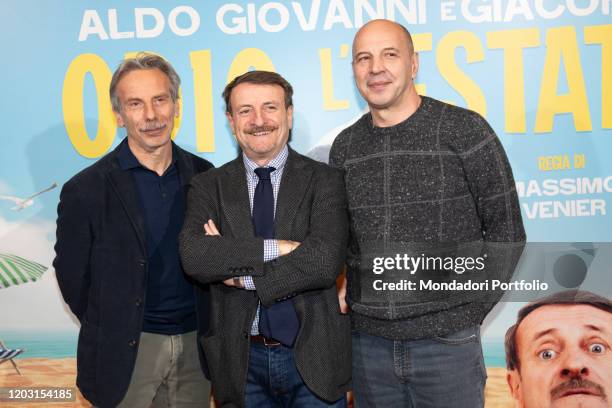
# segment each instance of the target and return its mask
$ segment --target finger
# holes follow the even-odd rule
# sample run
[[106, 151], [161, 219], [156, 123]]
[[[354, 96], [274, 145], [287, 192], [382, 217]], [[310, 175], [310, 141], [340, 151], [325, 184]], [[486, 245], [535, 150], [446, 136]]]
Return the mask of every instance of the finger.
[[209, 220], [209, 227], [210, 227], [213, 234], [214, 235], [220, 235], [220, 234], [213, 220]]

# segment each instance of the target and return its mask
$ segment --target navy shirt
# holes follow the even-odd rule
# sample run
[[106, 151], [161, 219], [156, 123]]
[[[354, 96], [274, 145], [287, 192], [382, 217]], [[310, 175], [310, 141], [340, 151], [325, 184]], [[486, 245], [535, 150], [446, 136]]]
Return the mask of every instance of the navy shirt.
[[162, 176], [140, 164], [125, 141], [119, 152], [118, 157], [121, 168], [133, 176], [140, 200], [145, 222], [148, 263], [148, 276], [146, 292], [143, 331], [168, 335], [185, 333], [196, 329], [195, 295], [193, 287], [183, 271], [180, 263], [178, 237], [184, 220], [185, 202], [184, 194], [176, 162], [176, 154], [173, 147], [173, 160]]

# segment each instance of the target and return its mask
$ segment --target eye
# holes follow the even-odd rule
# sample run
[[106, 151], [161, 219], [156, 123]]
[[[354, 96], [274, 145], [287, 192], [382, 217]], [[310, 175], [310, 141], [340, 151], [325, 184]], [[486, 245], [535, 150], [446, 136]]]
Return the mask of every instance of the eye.
[[589, 345], [588, 348], [591, 353], [600, 354], [606, 353], [605, 352], [607, 347], [600, 343], [593, 343]]
[[238, 114], [242, 116], [246, 115], [250, 113], [250, 109], [244, 108], [246, 109], [240, 109], [238, 112]]
[[539, 358], [540, 358], [543, 360], [550, 360], [554, 358], [557, 354], [556, 351], [549, 349], [545, 349], [538, 353]]
[[357, 57], [356, 60], [357, 63], [363, 63], [369, 61], [370, 57], [367, 55], [361, 55]]
[[398, 54], [395, 52], [389, 51], [389, 52], [384, 53], [385, 57], [393, 58], [397, 56]]
[[169, 99], [166, 97], [159, 97], [154, 100], [159, 104], [166, 102]]

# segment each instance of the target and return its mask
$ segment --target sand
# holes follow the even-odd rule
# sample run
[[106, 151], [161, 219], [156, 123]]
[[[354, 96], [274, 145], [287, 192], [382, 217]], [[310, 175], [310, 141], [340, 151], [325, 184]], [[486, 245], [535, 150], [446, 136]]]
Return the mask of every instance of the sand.
[[[91, 406], [78, 391], [75, 385], [76, 363], [75, 358], [55, 359], [31, 358], [15, 360], [22, 374], [18, 375], [9, 362], [0, 365], [0, 387], [71, 387], [76, 393], [76, 400], [72, 402], [32, 402], [28, 403], [22, 402], [15, 403], [5, 402], [0, 402], [0, 408], [22, 408], [37, 407], [60, 408], [87, 407]], [[486, 408], [513, 408], [514, 404], [508, 391], [505, 378], [506, 369], [500, 368], [489, 368], [487, 384], [485, 392]]]

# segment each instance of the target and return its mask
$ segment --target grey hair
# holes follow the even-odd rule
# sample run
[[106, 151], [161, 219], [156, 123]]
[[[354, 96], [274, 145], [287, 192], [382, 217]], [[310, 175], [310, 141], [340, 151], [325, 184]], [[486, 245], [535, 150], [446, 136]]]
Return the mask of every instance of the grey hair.
[[112, 108], [114, 112], [120, 112], [121, 107], [119, 99], [116, 93], [117, 85], [124, 76], [131, 71], [145, 69], [145, 70], [158, 69], [164, 73], [168, 77], [170, 84], [170, 95], [173, 102], [177, 101], [179, 96], [180, 78], [169, 62], [157, 55], [140, 51], [135, 57], [123, 60], [114, 73], [111, 80], [109, 91]]

